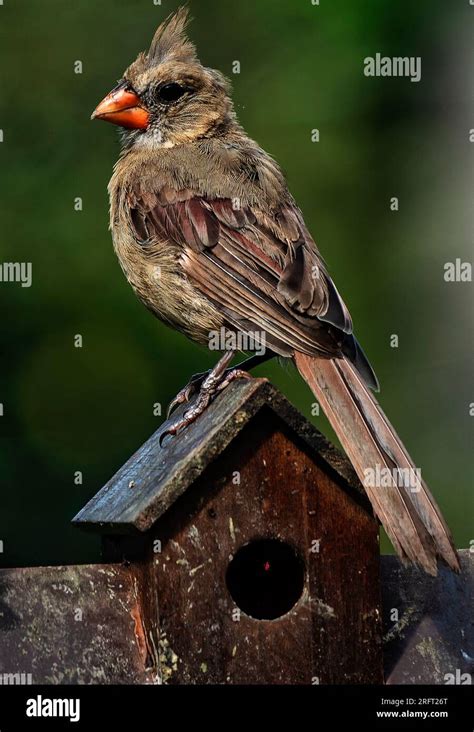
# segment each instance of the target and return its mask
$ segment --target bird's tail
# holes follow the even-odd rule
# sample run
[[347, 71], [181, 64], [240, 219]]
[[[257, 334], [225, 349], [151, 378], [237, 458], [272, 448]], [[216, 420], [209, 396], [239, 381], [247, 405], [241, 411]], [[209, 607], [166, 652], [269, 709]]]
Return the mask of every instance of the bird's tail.
[[294, 356], [297, 368], [317, 398], [355, 469], [366, 491], [374, 510], [384, 527], [395, 548], [403, 560], [408, 559], [420, 565], [430, 574], [437, 575], [437, 557], [442, 558], [454, 571], [459, 571], [459, 560], [448, 528], [433, 498], [396, 433], [354, 366], [346, 359], [320, 359], [298, 353]]

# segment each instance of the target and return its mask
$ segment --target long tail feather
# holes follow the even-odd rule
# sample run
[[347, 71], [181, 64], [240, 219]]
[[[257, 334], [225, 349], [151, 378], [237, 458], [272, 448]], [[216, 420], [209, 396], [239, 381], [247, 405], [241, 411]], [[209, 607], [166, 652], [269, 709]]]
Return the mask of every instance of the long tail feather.
[[310, 387], [323, 409], [362, 482], [376, 514], [380, 520], [399, 555], [420, 565], [430, 574], [437, 575], [437, 558], [443, 559], [454, 571], [459, 571], [459, 560], [448, 528], [432, 496], [395, 431], [353, 365], [346, 359], [319, 359], [299, 353], [294, 358], [297, 368]]

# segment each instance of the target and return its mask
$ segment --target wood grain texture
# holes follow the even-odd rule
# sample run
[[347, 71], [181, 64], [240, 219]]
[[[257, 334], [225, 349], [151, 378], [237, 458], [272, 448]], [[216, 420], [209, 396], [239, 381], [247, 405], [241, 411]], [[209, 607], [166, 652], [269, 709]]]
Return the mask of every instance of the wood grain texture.
[[[177, 613], [181, 611], [181, 601], [173, 612], [172, 589], [166, 590], [171, 607], [169, 616], [163, 615], [163, 624], [169, 634], [158, 643], [160, 675], [150, 662], [143, 638], [149, 621], [158, 622], [157, 606], [146, 608], [146, 597], [156, 587], [154, 580], [170, 571], [172, 557], [166, 546], [161, 557], [146, 564], [154, 576], [143, 584], [135, 582], [135, 559], [129, 567], [112, 564], [60, 567], [43, 567], [0, 570], [0, 670], [3, 685], [26, 682], [29, 673], [33, 683], [52, 684], [154, 684], [162, 676], [164, 682], [178, 683], [183, 673], [183, 657], [177, 660], [172, 647], [174, 631], [182, 633]], [[474, 555], [468, 549], [460, 551], [462, 573], [457, 577], [444, 568], [437, 578], [431, 578], [411, 567], [405, 568], [395, 556], [381, 556], [383, 608], [385, 677], [388, 684], [472, 684], [474, 649], [473, 618], [474, 586]], [[237, 679], [236, 666], [241, 679], [254, 677], [255, 667], [250, 666], [246, 675], [243, 660], [254, 657], [246, 646], [257, 637], [262, 658], [257, 659], [270, 681], [275, 651], [273, 632], [274, 622], [279, 634], [289, 633], [281, 648], [286, 652], [288, 644], [306, 642], [306, 631], [300, 633], [291, 616], [267, 624], [243, 618], [232, 631], [238, 634], [242, 628], [247, 635], [231, 639], [226, 618], [212, 627], [206, 625], [206, 612], [204, 608], [202, 630], [206, 639], [204, 647], [200, 644], [199, 626], [195, 635], [188, 627], [190, 655], [185, 665], [190, 675], [196, 667], [199, 681], [208, 674], [202, 670], [202, 653], [215, 645], [218, 649], [211, 669], [216, 679], [216, 665], [224, 661], [229, 667], [228, 678]], [[301, 666], [314, 652], [315, 642], [302, 651], [289, 675], [282, 673], [289, 681], [298, 677], [307, 680]], [[209, 534], [216, 534], [212, 524], [220, 519], [214, 503], [219, 494], [218, 485], [208, 505], [201, 507], [209, 512]], [[191, 579], [201, 571], [189, 575], [194, 566], [179, 577], [170, 572], [178, 593], [189, 588]], [[206, 579], [207, 605], [216, 614], [212, 580]], [[180, 545], [187, 549], [186, 534], [199, 518], [193, 513], [190, 525], [182, 524]], [[234, 644], [231, 651], [220, 652], [220, 635]], [[234, 525], [236, 542], [230, 542], [232, 552], [242, 536]], [[230, 602], [225, 597], [217, 602], [227, 613]], [[349, 589], [354, 594], [361, 578], [354, 579]], [[272, 650], [266, 670], [264, 656], [268, 649]], [[331, 589], [322, 596], [334, 603]], [[74, 619], [77, 609], [82, 609], [82, 620]], [[147, 535], [142, 548], [150, 548], [151, 542]], [[321, 656], [328, 648], [327, 644], [321, 647], [319, 662], [323, 663]], [[192, 589], [193, 602], [203, 603]], [[391, 617], [395, 608], [398, 612], [398, 622]], [[194, 541], [202, 540], [191, 530]], [[325, 628], [332, 631], [328, 617]], [[168, 568], [163, 570], [162, 562], [167, 562]], [[175, 545], [175, 555], [182, 555]], [[189, 620], [192, 607], [185, 616]], [[219, 589], [219, 580], [213, 583]]]
[[[382, 681], [379, 583], [378, 528], [375, 519], [315, 462], [303, 440], [296, 438], [281, 419], [269, 410], [258, 414], [157, 523], [151, 534], [162, 542], [162, 553], [149, 557], [155, 568], [158, 591], [161, 634], [177, 659], [174, 670], [168, 674], [168, 683], [273, 683], [279, 684], [344, 683], [373, 683]], [[281, 539], [295, 548], [306, 568], [303, 595], [290, 612], [276, 620], [257, 620], [237, 610], [226, 584], [226, 572], [230, 560], [241, 546], [261, 537]], [[319, 542], [319, 552], [310, 551], [314, 541]], [[235, 484], [235, 471], [240, 472], [240, 484]]]
[[[166, 422], [77, 516], [74, 523], [103, 533], [107, 560], [128, 560], [140, 600], [142, 655], [145, 668], [158, 667], [158, 677], [165, 683], [265, 683], [269, 684], [374, 683], [382, 680], [379, 574], [378, 523], [348, 461], [264, 379], [233, 383], [179, 438], [170, 438], [162, 449], [158, 443]], [[279, 540], [292, 547], [305, 569], [301, 596], [288, 612], [272, 620], [258, 619], [238, 608], [226, 584], [227, 567], [240, 548], [262, 538]]]
[[0, 570], [0, 672], [4, 684], [21, 682], [5, 680], [5, 675], [31, 674], [31, 684], [157, 684], [157, 667], [150, 663], [144, 638], [142, 615], [143, 594], [129, 567], [109, 564], [62, 567], [43, 567]]

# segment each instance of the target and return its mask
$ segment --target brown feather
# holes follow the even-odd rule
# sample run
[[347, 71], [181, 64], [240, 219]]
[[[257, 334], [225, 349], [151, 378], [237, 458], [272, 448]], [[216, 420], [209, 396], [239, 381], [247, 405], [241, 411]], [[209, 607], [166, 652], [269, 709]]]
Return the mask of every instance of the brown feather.
[[[159, 27], [147, 54], [142, 54], [124, 73], [124, 83], [134, 88], [150, 115], [147, 129], [128, 130], [123, 136], [123, 150], [109, 185], [111, 205], [110, 220], [114, 243], [123, 270], [139, 298], [157, 317], [199, 343], [207, 344], [210, 332], [224, 326], [236, 331], [263, 331], [266, 345], [278, 354], [292, 358], [319, 400], [363, 482], [366, 469], [378, 465], [398, 471], [414, 468], [413, 462], [366, 385], [377, 387], [377, 380], [353, 333], [350, 314], [335, 286], [276, 162], [246, 135], [237, 122], [226, 79], [219, 72], [202, 66], [185, 32], [188, 13], [182, 9]], [[459, 565], [449, 531], [423, 480], [418, 481], [415, 493], [394, 482], [384, 490], [365, 485], [374, 508], [400, 555], [419, 563], [434, 575], [438, 556], [456, 571]], [[181, 86], [184, 94], [167, 106], [155, 91], [170, 83]]]
[[[266, 216], [255, 207], [234, 208], [229, 199], [210, 199], [180, 191], [174, 198], [159, 191], [153, 201], [148, 192], [142, 203], [138, 198], [130, 212], [132, 225], [140, 224], [136, 231], [137, 240], [142, 240], [144, 227], [156, 243], [170, 237], [183, 252], [189, 247], [197, 256], [182, 256], [182, 266], [189, 280], [219, 308], [224, 308], [229, 322], [235, 327], [242, 328], [241, 319], [253, 323], [254, 330], [266, 331], [270, 322], [273, 346], [282, 355], [291, 355], [294, 348], [313, 355], [341, 356], [344, 340], [353, 336], [338, 331], [337, 324], [347, 325], [346, 311], [333, 286], [315, 246], [302, 222], [301, 214], [294, 206], [284, 205], [275, 213], [271, 230]], [[228, 290], [216, 295], [216, 284], [207, 277], [211, 261], [218, 266], [215, 275], [227, 279]], [[231, 295], [236, 288], [240, 303], [245, 303], [246, 310], [235, 309]], [[321, 322], [327, 317], [330, 303], [334, 312], [333, 323]], [[275, 222], [283, 228], [277, 229]]]
[[361, 480], [376, 513], [400, 555], [420, 565], [433, 576], [437, 573], [437, 557], [442, 558], [454, 571], [459, 571], [459, 562], [449, 530], [423, 481], [410, 490], [395, 480], [388, 486], [374, 487], [367, 483], [367, 469], [384, 468], [388, 471], [410, 469], [412, 477], [417, 475], [415, 467], [381, 409], [358, 376], [353, 367], [347, 360], [331, 360], [315, 359], [298, 353], [294, 356], [297, 367], [320, 403]]

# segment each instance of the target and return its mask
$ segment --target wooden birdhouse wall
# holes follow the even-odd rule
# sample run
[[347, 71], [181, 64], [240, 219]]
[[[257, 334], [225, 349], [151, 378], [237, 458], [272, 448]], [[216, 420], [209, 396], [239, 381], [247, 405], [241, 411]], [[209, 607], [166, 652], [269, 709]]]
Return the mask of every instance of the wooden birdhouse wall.
[[319, 465], [302, 440], [274, 413], [264, 408], [155, 524], [150, 533], [149, 551], [161, 547], [150, 559], [158, 596], [161, 669], [164, 681], [171, 683], [373, 683], [382, 681], [380, 642], [378, 540], [378, 527], [365, 502], [355, 489], [351, 496], [324, 462]]
[[[358, 480], [347, 459], [265, 380], [254, 379], [233, 383], [179, 439], [160, 440], [170, 424], [165, 422], [129, 459], [76, 516], [73, 524], [102, 535], [105, 563], [85, 566], [0, 569], [0, 673], [20, 677], [20, 669], [32, 674], [35, 683], [181, 684], [186, 683], [301, 684], [378, 683], [382, 682], [382, 631], [385, 645], [385, 682], [446, 684], [446, 669], [454, 669], [464, 681], [471, 678], [468, 651], [474, 642], [471, 632], [474, 562], [469, 550], [461, 551], [462, 571], [458, 577], [442, 566], [437, 578], [429, 577], [415, 567], [405, 568], [395, 556], [382, 557], [384, 624], [381, 628], [378, 526]], [[394, 607], [404, 622], [393, 622]]]

